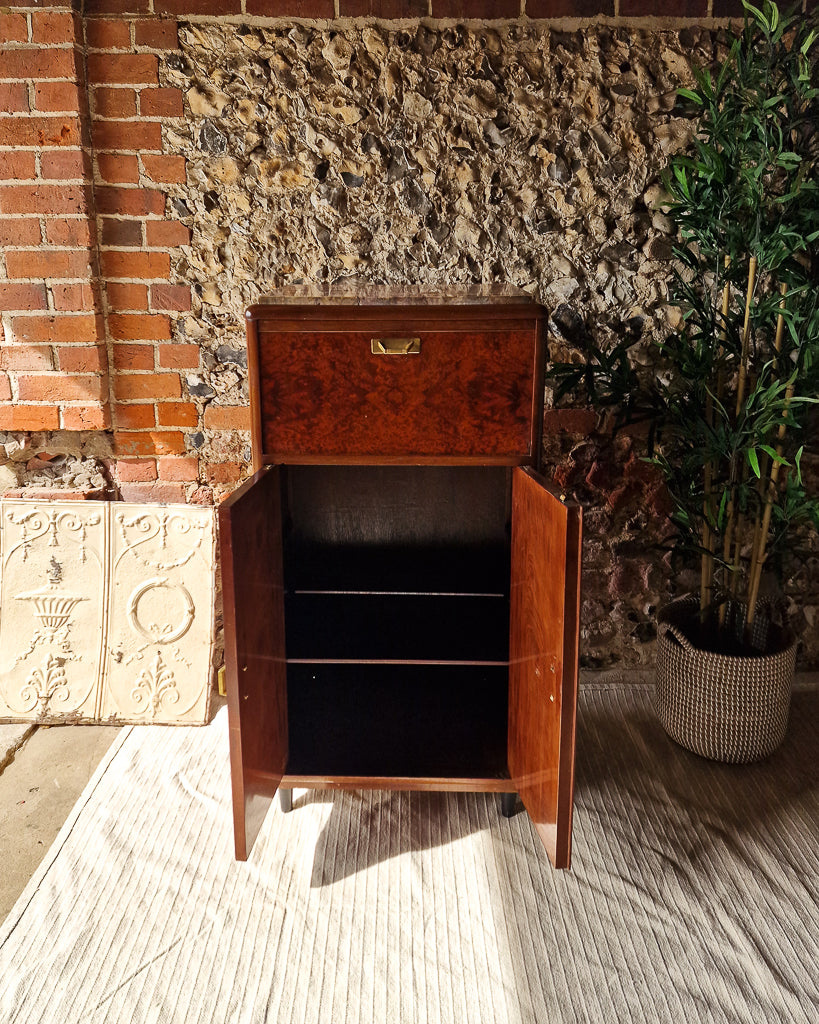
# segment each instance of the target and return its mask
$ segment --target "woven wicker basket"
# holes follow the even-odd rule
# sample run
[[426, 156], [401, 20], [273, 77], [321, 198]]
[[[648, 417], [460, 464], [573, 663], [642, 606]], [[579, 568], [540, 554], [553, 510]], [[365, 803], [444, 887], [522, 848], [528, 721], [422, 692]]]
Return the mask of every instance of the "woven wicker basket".
[[787, 727], [791, 689], [795, 666], [796, 642], [789, 634], [772, 628], [767, 647], [772, 652], [746, 656], [726, 655], [700, 649], [691, 642], [699, 604], [697, 598], [685, 598], [673, 603], [659, 613], [656, 676], [656, 709], [662, 725], [671, 737], [685, 748], [710, 759], [733, 763], [743, 763], [761, 759], [775, 750], [784, 738]]

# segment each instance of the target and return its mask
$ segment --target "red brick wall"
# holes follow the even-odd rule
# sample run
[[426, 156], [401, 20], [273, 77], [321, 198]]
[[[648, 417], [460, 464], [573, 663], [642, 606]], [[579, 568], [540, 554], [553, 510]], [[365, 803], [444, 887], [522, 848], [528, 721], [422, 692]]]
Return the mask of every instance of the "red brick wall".
[[[198, 480], [198, 460], [186, 456], [184, 432], [197, 426], [196, 408], [181, 400], [180, 372], [199, 366], [197, 346], [171, 344], [171, 318], [190, 309], [190, 289], [169, 284], [169, 248], [187, 243], [188, 229], [166, 218], [165, 185], [185, 179], [184, 159], [163, 154], [162, 129], [184, 114], [181, 93], [158, 86], [158, 52], [177, 46], [175, 18], [77, 15], [64, 5], [44, 10], [19, 5], [0, 13], [0, 44], [4, 50], [0, 72], [0, 315], [4, 334], [0, 358], [0, 431], [111, 431], [117, 478], [129, 496], [183, 501], [189, 493], [182, 482]], [[148, 8], [115, 1], [112, 10]]]
[[93, 193], [90, 184], [90, 140], [83, 63], [82, 20], [69, 9], [29, 9], [11, 6], [0, 13], [0, 45], [3, 51], [0, 67], [0, 267], [0, 312], [4, 336], [0, 359], [0, 430], [96, 430], [110, 426], [107, 360], [99, 298]]
[[112, 422], [119, 485], [129, 496], [184, 501], [184, 481], [198, 480], [198, 460], [186, 456], [184, 430], [197, 427], [196, 408], [182, 401], [180, 372], [198, 367], [199, 353], [195, 346], [172, 345], [172, 318], [190, 309], [190, 288], [169, 284], [170, 248], [188, 243], [189, 230], [166, 217], [166, 196], [162, 186], [185, 180], [184, 159], [163, 154], [162, 129], [184, 115], [180, 91], [160, 87], [158, 79], [159, 53], [177, 47], [176, 21], [168, 18], [136, 19], [115, 15], [85, 18], [85, 37], [103, 302], [107, 328], [113, 395]]

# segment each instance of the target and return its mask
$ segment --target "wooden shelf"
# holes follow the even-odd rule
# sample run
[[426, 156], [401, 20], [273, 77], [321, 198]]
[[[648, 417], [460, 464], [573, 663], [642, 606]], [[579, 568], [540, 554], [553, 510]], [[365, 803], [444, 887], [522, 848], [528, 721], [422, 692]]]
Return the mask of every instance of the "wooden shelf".
[[508, 658], [508, 600], [502, 595], [487, 596], [378, 593], [297, 593], [285, 597], [286, 653], [287, 661], [434, 662], [489, 663], [506, 665]]
[[449, 594], [509, 596], [509, 545], [500, 543], [494, 545], [447, 547], [432, 545], [347, 545], [335, 547], [318, 544], [287, 544], [285, 551], [285, 579], [288, 592], [321, 591], [338, 593], [405, 594], [445, 595]]
[[289, 665], [287, 690], [289, 742], [288, 776], [421, 777], [483, 777], [499, 779], [507, 778], [507, 670], [503, 667], [312, 665]]

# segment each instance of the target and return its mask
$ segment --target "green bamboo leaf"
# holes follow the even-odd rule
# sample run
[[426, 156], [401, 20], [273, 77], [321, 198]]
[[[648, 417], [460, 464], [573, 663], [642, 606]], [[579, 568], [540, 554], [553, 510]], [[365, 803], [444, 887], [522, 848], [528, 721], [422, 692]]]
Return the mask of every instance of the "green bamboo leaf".
[[724, 522], [724, 516], [726, 511], [728, 499], [728, 492], [724, 490], [721, 498], [718, 516], [718, 522]]
[[760, 449], [764, 451], [775, 463], [786, 466], [791, 466], [787, 459], [786, 459], [772, 447], [767, 445], [759, 445]]
[[772, 28], [760, 9], [755, 7], [746, 0], [742, 0], [743, 6], [748, 13], [749, 11], [757, 22], [763, 29], [766, 35], [770, 34]]
[[[817, 49], [817, 32], [801, 17], [782, 12], [767, 0], [750, 0], [742, 33], [729, 33], [729, 52], [707, 70], [694, 69], [695, 84], [676, 95], [696, 113], [695, 135], [685, 153], [673, 156], [660, 177], [670, 197], [669, 212], [678, 229], [670, 268], [669, 300], [679, 309], [680, 325], [642, 342], [653, 353], [652, 374], [640, 360], [633, 364], [627, 346], [604, 344], [598, 358], [584, 342], [585, 368], [577, 379], [576, 395], [608, 415], [611, 423], [643, 422], [647, 429], [646, 451], [667, 483], [677, 537], [670, 546], [680, 555], [701, 554], [701, 527], [706, 520], [714, 530], [720, 552], [731, 508], [753, 515], [764, 499], [757, 484], [771, 466], [785, 466], [772, 515], [769, 552], [785, 545], [791, 527], [812, 521], [819, 525], [819, 503], [814, 499], [809, 512], [800, 470], [793, 467], [793, 451], [808, 433], [807, 414], [819, 397], [819, 297], [815, 277], [819, 224], [819, 159], [811, 143], [819, 117], [819, 95], [812, 65]], [[737, 385], [749, 251], [758, 257], [757, 287], [753, 296], [747, 383], [737, 416]], [[774, 336], [779, 310], [779, 280], [789, 284], [782, 350], [775, 353]], [[714, 561], [723, 588], [730, 575], [745, 573], [717, 554]], [[728, 280], [732, 298], [727, 316], [720, 314], [722, 287]], [[777, 434], [784, 421], [788, 426], [786, 454], [777, 453]], [[567, 366], [558, 376], [557, 386], [578, 371]], [[793, 378], [794, 392], [786, 402], [788, 378]], [[725, 255], [731, 258], [729, 270], [722, 269]], [[703, 472], [710, 465], [707, 490]]]

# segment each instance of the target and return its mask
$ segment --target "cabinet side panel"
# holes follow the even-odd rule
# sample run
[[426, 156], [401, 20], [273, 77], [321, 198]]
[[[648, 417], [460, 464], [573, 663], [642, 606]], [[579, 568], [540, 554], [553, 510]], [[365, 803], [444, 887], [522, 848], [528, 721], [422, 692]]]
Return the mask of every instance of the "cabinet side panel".
[[254, 472], [262, 468], [263, 461], [262, 446], [262, 430], [260, 373], [259, 366], [259, 342], [257, 321], [246, 316], [246, 330], [249, 394], [250, 402], [252, 463]]
[[540, 471], [542, 465], [543, 451], [542, 441], [543, 437], [544, 400], [547, 332], [545, 316], [538, 315], [534, 327], [534, 366], [533, 375], [534, 383], [531, 421], [532, 425], [532, 465], [535, 470]]
[[509, 768], [513, 780], [555, 867], [568, 867], [570, 861], [578, 659], [581, 520], [579, 507], [565, 504], [532, 470], [516, 469], [513, 484], [511, 594], [510, 623]]
[[221, 506], [219, 515], [224, 607], [225, 652], [236, 858], [246, 859], [285, 768], [287, 757], [287, 701], [284, 626], [280, 471], [276, 467], [259, 472]]

